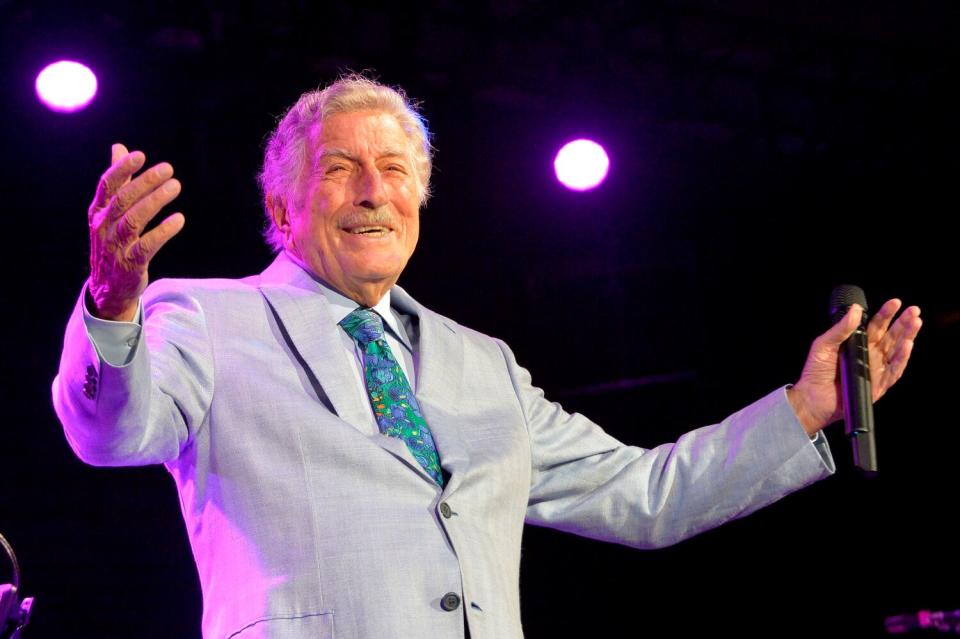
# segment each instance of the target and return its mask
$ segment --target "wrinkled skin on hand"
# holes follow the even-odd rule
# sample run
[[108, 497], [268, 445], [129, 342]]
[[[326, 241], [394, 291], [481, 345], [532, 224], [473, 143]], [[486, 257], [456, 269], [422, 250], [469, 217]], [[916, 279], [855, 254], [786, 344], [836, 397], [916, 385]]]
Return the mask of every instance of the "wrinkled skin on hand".
[[[811, 435], [843, 417], [843, 407], [839, 375], [839, 354], [842, 343], [855, 332], [863, 317], [863, 308], [854, 304], [841, 320], [813, 342], [800, 378], [788, 392], [788, 398], [805, 430]], [[867, 334], [873, 401], [883, 396], [902, 376], [910, 357], [916, 337], [922, 325], [919, 306], [907, 307], [891, 325], [892, 320], [903, 303], [898, 299], [891, 299], [884, 304], [868, 323]]]
[[172, 178], [173, 168], [169, 163], [160, 163], [134, 177], [147, 161], [140, 151], [129, 152], [121, 143], [112, 146], [112, 165], [101, 177], [94, 199], [88, 211], [88, 221], [90, 236], [90, 269], [89, 290], [94, 307], [90, 309], [93, 314], [104, 319], [129, 321], [134, 318], [140, 296], [148, 284], [148, 265], [160, 248], [183, 228], [185, 220], [181, 213], [172, 214], [148, 233], [143, 232], [147, 224], [180, 193], [181, 186], [178, 180]]

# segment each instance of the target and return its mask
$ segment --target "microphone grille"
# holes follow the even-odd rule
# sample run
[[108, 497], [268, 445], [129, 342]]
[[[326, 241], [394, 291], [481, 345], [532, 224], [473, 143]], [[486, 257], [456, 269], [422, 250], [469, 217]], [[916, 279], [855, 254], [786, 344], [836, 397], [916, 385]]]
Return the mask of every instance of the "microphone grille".
[[868, 308], [865, 293], [860, 287], [853, 285], [839, 285], [833, 289], [830, 299], [830, 315], [835, 321], [844, 315], [851, 305], [855, 303], [859, 305], [866, 311]]

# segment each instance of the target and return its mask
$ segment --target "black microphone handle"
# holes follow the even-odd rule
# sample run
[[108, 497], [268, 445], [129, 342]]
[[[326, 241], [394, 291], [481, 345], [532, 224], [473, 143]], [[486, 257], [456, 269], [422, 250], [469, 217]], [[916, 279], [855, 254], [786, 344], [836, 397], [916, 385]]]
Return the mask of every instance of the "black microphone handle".
[[866, 312], [856, 332], [847, 339], [841, 347], [841, 379], [846, 433], [851, 442], [855, 465], [862, 471], [868, 474], [877, 473], [877, 462], [874, 429], [872, 393], [866, 331]]

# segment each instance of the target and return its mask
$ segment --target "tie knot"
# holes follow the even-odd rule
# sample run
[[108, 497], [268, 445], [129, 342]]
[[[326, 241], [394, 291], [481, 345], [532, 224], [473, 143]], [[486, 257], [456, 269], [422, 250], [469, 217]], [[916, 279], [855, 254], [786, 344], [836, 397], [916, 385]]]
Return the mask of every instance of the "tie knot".
[[339, 322], [339, 325], [354, 339], [358, 341], [361, 345], [365, 345], [369, 343], [383, 338], [384, 332], [382, 318], [375, 312], [370, 309], [364, 308], [357, 308]]

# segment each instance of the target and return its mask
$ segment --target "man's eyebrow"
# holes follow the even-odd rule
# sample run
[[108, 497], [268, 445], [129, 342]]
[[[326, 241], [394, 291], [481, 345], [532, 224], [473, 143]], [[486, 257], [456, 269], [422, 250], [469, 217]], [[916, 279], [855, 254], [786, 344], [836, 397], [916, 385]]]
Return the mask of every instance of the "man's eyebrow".
[[359, 160], [355, 155], [344, 149], [335, 147], [327, 147], [322, 150], [319, 160], [323, 160], [332, 157], [338, 157], [356, 162]]
[[[342, 158], [354, 162], [359, 162], [359, 159], [356, 155], [345, 149], [337, 147], [325, 147], [321, 153], [319, 158], [321, 161], [332, 157]], [[398, 157], [406, 159], [408, 154], [406, 150], [399, 147], [386, 147], [380, 154], [378, 159], [389, 157]]]

